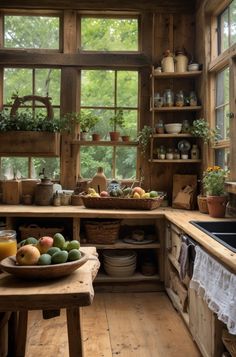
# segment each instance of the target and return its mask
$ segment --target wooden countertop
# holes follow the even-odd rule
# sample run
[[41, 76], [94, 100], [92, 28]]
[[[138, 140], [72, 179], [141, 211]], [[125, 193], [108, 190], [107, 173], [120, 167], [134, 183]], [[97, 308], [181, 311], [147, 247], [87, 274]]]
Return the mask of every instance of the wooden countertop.
[[186, 232], [212, 255], [229, 268], [232, 272], [236, 273], [236, 254], [225, 247], [190, 223], [191, 220], [207, 221], [228, 220], [233, 220], [228, 218], [215, 219], [206, 214], [203, 214], [198, 211], [192, 211], [175, 209], [168, 207], [161, 207], [155, 210], [147, 211], [149, 210], [130, 210], [92, 209], [88, 209], [83, 206], [61, 206], [57, 207], [51, 206], [44, 206], [10, 205], [0, 205], [0, 216], [13, 217], [62, 217], [85, 218], [129, 218], [136, 219], [140, 218], [151, 219], [165, 218]]

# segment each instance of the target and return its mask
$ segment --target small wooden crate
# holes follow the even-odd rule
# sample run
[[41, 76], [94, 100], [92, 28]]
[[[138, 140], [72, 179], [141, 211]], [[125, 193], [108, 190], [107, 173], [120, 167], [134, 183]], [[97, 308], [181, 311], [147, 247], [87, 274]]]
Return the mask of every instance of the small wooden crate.
[[29, 237], [39, 238], [43, 236], [49, 236], [53, 237], [54, 234], [63, 232], [64, 227], [41, 227], [35, 224], [30, 224], [32, 225], [23, 225], [19, 227], [19, 230], [21, 234], [21, 240], [25, 239]]
[[102, 221], [86, 221], [85, 224], [85, 230], [87, 239], [89, 243], [102, 244], [113, 244], [118, 239], [119, 235], [120, 224], [120, 220], [110, 220], [104, 221], [100, 220]]

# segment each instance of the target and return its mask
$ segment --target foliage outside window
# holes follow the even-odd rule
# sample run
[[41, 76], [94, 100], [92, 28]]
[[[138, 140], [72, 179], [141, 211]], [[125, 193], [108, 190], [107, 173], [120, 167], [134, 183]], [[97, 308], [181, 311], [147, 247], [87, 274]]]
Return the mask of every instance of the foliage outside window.
[[31, 16], [9, 15], [4, 15], [4, 48], [18, 48], [41, 49], [59, 49], [59, 17], [39, 16]]
[[230, 4], [218, 17], [218, 52], [219, 54], [223, 52], [231, 46], [236, 42], [236, 0], [233, 0]]
[[[121, 110], [123, 111], [124, 122], [123, 127], [118, 129], [122, 135], [130, 135], [132, 140], [136, 140], [138, 125], [138, 71], [106, 70], [83, 70], [81, 73], [81, 110], [88, 109], [100, 118], [93, 131], [98, 132], [103, 140], [109, 140], [109, 132], [113, 130], [111, 118]], [[120, 179], [137, 177], [136, 176], [137, 148], [132, 146], [126, 147], [115, 147], [102, 146], [96, 147], [82, 146], [80, 151], [81, 157], [81, 175], [84, 177], [90, 177], [94, 175], [98, 166], [102, 166], [107, 177], [112, 178], [116, 177]]]
[[138, 19], [132, 18], [112, 18], [90, 17], [86, 16], [81, 18], [81, 49], [85, 51], [138, 51]]

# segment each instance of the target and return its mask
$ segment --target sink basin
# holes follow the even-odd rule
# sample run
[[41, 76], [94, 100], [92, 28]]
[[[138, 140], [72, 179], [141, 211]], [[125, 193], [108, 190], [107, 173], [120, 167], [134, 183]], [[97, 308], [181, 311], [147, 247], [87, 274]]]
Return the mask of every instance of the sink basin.
[[208, 221], [190, 221], [191, 225], [192, 224], [207, 234], [232, 251], [236, 253], [236, 220], [234, 221], [227, 221], [223, 220], [225, 221], [214, 221], [216, 222]]

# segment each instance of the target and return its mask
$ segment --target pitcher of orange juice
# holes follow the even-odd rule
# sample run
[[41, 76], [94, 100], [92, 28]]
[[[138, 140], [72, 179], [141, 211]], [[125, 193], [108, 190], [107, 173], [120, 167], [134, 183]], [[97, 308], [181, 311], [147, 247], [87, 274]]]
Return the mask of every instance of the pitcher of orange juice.
[[0, 230], [0, 261], [9, 256], [16, 255], [17, 250], [16, 231], [12, 230]]

